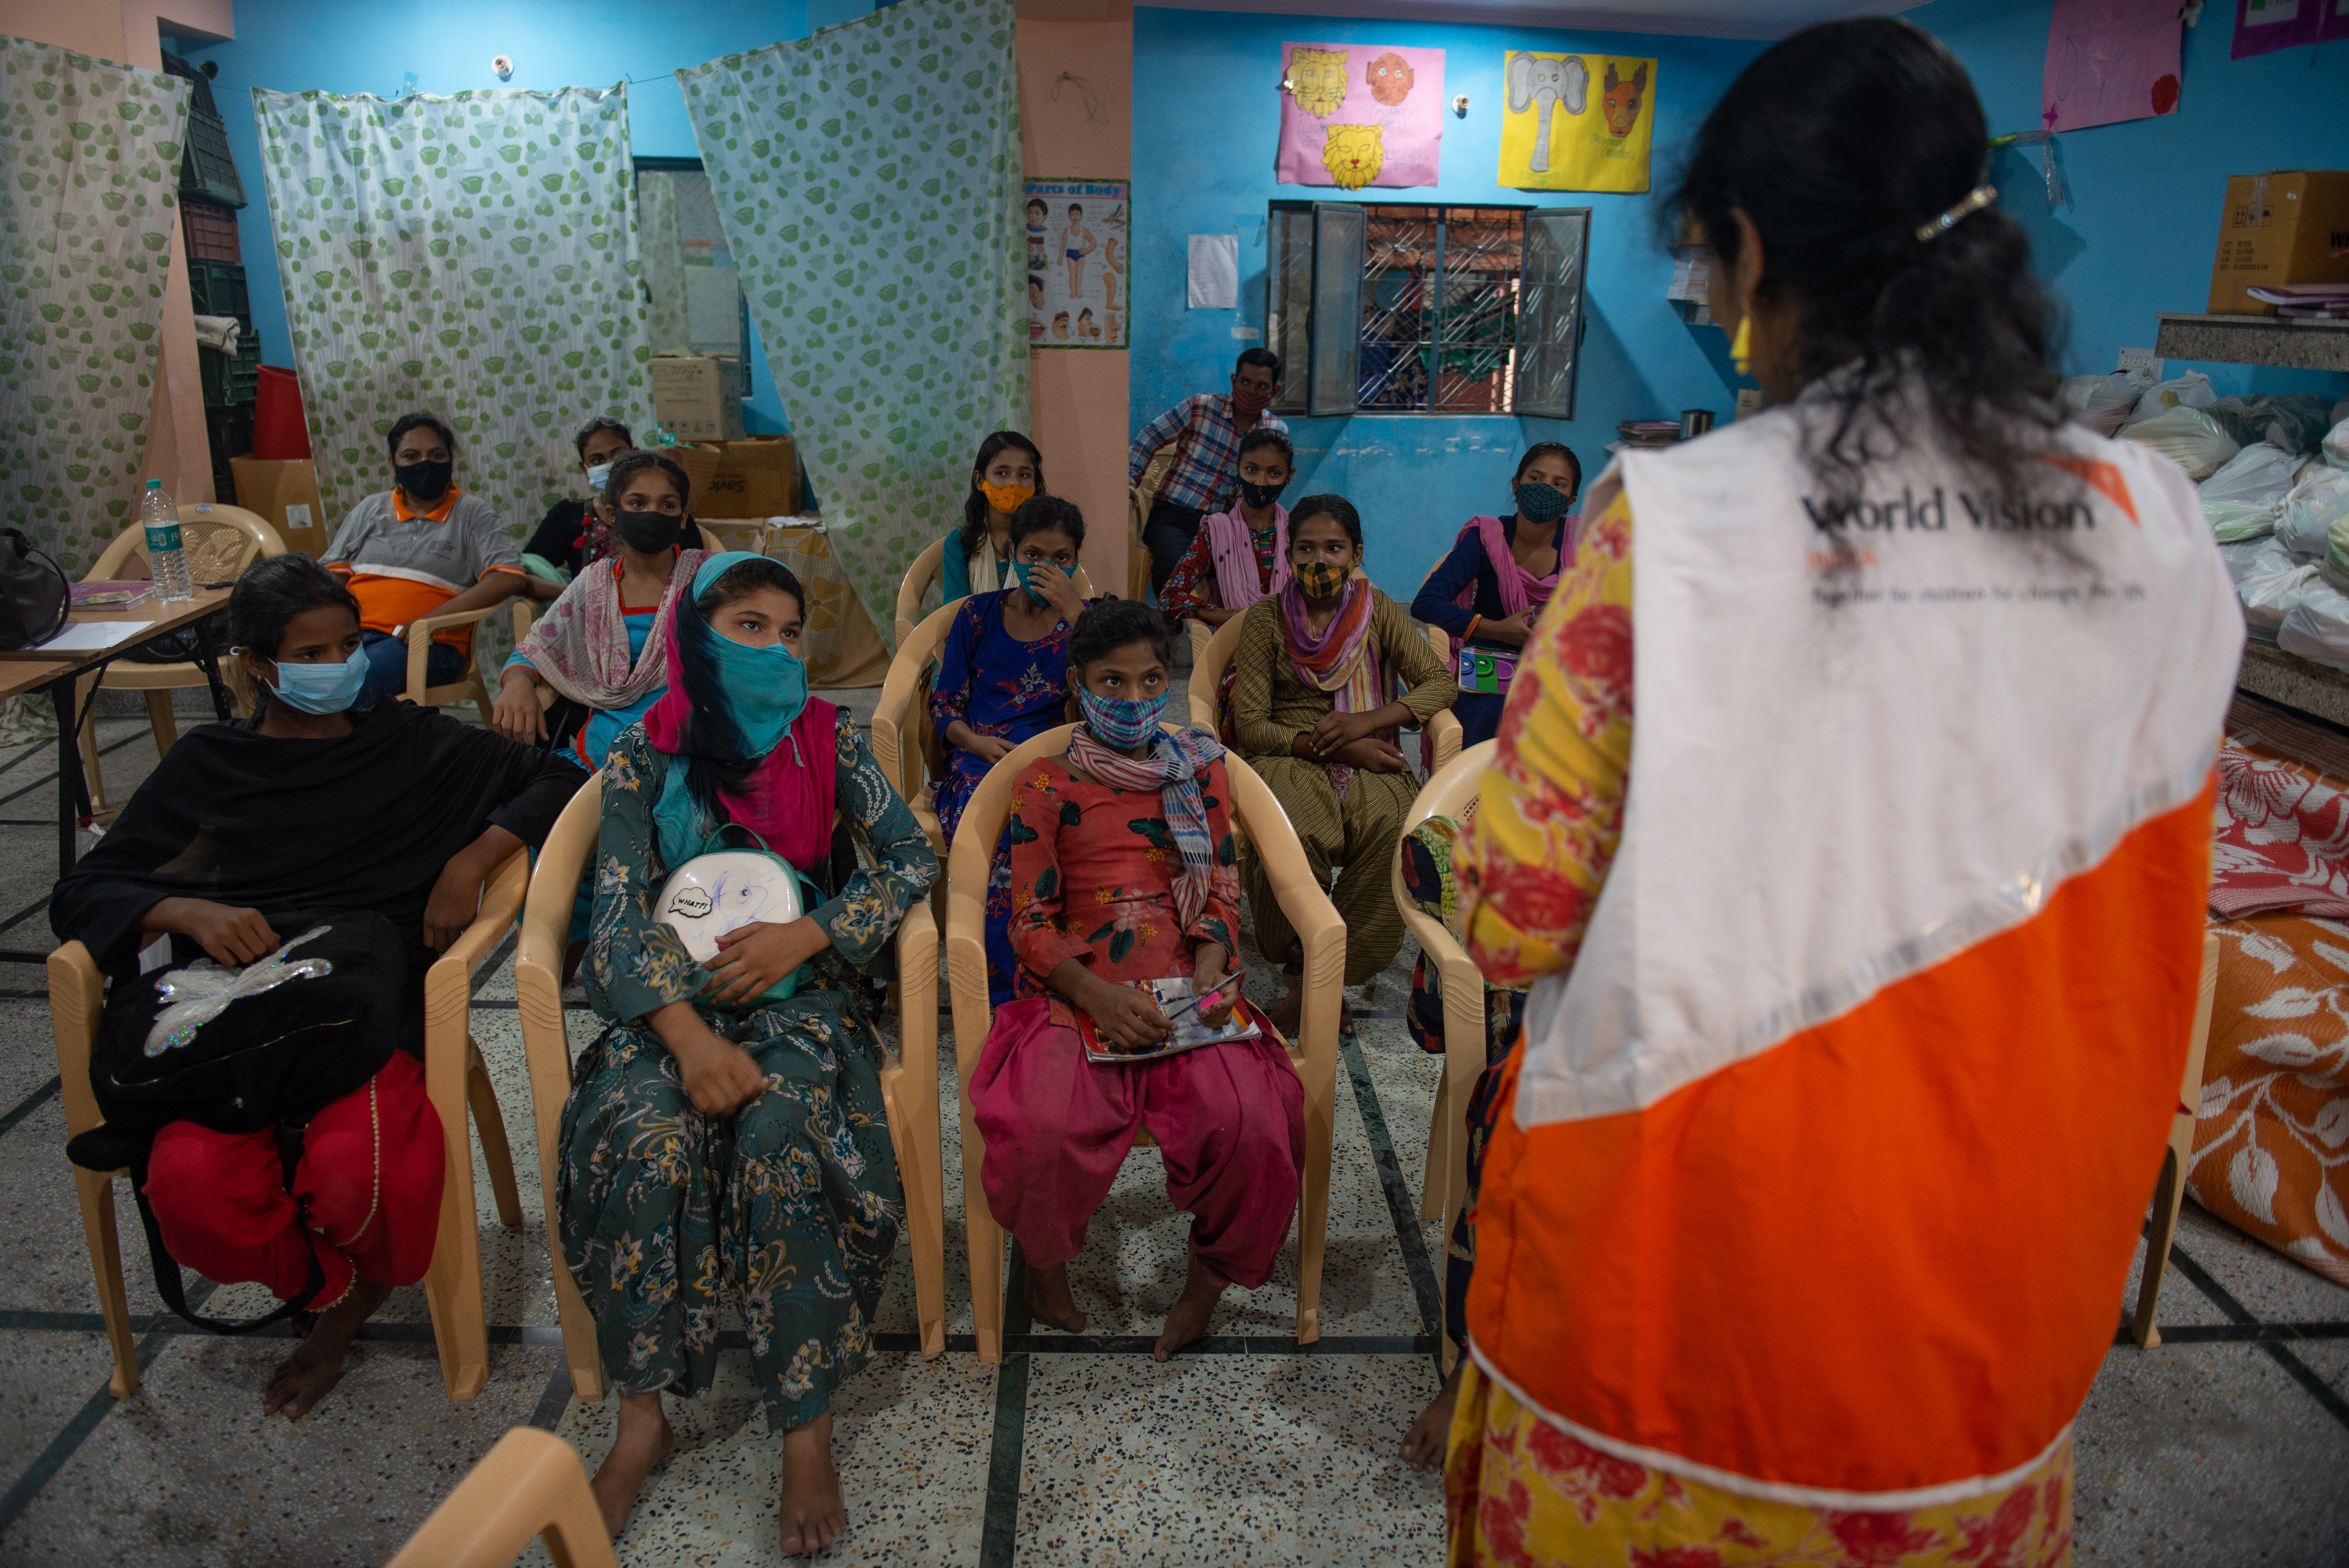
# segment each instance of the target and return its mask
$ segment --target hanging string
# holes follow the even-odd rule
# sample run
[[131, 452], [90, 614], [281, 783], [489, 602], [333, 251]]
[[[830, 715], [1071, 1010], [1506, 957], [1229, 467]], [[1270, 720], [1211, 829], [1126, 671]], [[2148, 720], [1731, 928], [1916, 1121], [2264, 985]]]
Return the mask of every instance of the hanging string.
[[1101, 113], [1107, 101], [1108, 92], [1089, 80], [1065, 70], [1053, 82], [1049, 96], [1054, 103], [1060, 100], [1063, 83], [1075, 88], [1087, 122], [1096, 136], [1102, 133]]

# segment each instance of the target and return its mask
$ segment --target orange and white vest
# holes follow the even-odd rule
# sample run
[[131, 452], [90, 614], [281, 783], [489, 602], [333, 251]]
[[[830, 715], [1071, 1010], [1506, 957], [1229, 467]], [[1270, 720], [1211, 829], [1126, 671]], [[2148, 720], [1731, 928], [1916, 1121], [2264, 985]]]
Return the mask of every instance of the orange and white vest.
[[[1575, 1438], [1618, 1456], [1747, 1494], [1825, 1508], [1921, 1508], [2002, 1491], [2062, 1441], [2113, 1338], [2127, 1268], [2176, 1106], [2198, 985], [2209, 864], [2213, 760], [2242, 642], [2241, 618], [2194, 492], [2179, 469], [2141, 447], [2067, 430], [2061, 464], [2085, 482], [2001, 496], [1927, 449], [1873, 470], [1856, 509], [1832, 515], [1800, 460], [1794, 414], [1782, 410], [1617, 465], [1634, 512], [1636, 727], [1622, 838], [1575, 966], [1534, 988], [1514, 1094], [1484, 1164], [1470, 1328], [1481, 1367]], [[1857, 570], [1829, 570], [1838, 535], [1857, 552]]]

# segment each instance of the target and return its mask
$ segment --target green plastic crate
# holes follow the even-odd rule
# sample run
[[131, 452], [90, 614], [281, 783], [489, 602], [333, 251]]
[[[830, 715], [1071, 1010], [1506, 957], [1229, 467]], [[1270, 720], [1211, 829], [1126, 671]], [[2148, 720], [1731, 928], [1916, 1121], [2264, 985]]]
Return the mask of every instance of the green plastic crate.
[[224, 356], [207, 348], [199, 348], [198, 353], [204, 403], [209, 407], [223, 407], [254, 403], [256, 399], [260, 357], [257, 341], [249, 332], [240, 334], [238, 349], [233, 356]]
[[248, 335], [252, 326], [245, 269], [241, 263], [190, 260], [189, 268], [195, 315], [234, 316], [243, 324]]

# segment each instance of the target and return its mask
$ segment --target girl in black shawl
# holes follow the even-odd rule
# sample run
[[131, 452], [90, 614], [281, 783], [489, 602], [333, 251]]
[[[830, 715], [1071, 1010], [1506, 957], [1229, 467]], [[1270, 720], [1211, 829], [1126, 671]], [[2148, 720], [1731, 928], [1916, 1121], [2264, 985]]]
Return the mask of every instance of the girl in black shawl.
[[334, 1386], [356, 1331], [394, 1286], [416, 1282], [429, 1264], [440, 1201], [444, 1132], [425, 1093], [421, 1061], [421, 981], [431, 958], [471, 923], [485, 879], [520, 846], [540, 843], [583, 777], [571, 762], [402, 701], [351, 710], [365, 675], [357, 603], [347, 590], [307, 556], [289, 554], [259, 562], [237, 583], [228, 610], [234, 651], [260, 693], [253, 721], [193, 728], [164, 757], [96, 848], [57, 883], [50, 919], [60, 940], [81, 940], [113, 979], [136, 976], [142, 948], [167, 935], [176, 963], [207, 954], [223, 965], [252, 964], [279, 946], [289, 913], [322, 908], [371, 911], [388, 919], [409, 950], [398, 1053], [366, 1087], [325, 1108], [309, 1121], [289, 1187], [274, 1131], [231, 1135], [181, 1120], [155, 1136], [144, 1190], [172, 1256], [217, 1282], [259, 1281], [320, 1315], [300, 1347], [272, 1376], [264, 1412], [298, 1418]]

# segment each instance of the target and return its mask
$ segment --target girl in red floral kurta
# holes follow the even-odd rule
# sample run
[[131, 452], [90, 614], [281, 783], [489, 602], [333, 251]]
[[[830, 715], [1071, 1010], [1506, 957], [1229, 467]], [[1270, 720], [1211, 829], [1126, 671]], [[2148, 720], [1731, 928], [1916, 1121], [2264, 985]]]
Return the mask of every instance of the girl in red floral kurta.
[[1027, 1263], [1026, 1303], [1035, 1318], [1076, 1333], [1085, 1328], [1065, 1275], [1138, 1130], [1147, 1128], [1162, 1149], [1171, 1202], [1194, 1214], [1187, 1278], [1154, 1352], [1161, 1361], [1205, 1333], [1216, 1303], [1230, 1283], [1252, 1289], [1268, 1277], [1294, 1210], [1304, 1150], [1301, 1085], [1276, 1040], [1246, 1038], [1115, 1065], [1089, 1061], [1077, 1020], [1081, 1010], [1111, 1049], [1149, 1053], [1172, 1027], [1139, 982], [1182, 976], [1193, 981], [1202, 1022], [1217, 1027], [1237, 1003], [1237, 976], [1228, 973], [1239, 925], [1239, 882], [1223, 748], [1205, 728], [1167, 735], [1157, 727], [1168, 693], [1171, 634], [1159, 613], [1133, 601], [1106, 601], [1087, 610], [1071, 634], [1070, 678], [1087, 717], [1064, 758], [1029, 764], [1017, 782], [1007, 833], [1012, 888], [1011, 944], [1019, 958], [1014, 1000], [999, 1010], [969, 1087], [974, 1117], [986, 1145], [981, 1174], [990, 1212], [1018, 1238]]

